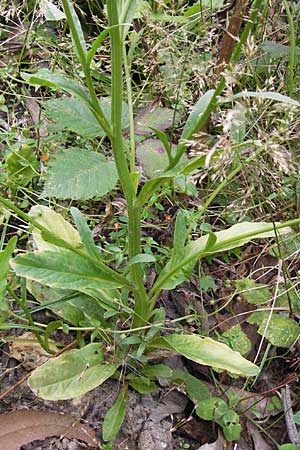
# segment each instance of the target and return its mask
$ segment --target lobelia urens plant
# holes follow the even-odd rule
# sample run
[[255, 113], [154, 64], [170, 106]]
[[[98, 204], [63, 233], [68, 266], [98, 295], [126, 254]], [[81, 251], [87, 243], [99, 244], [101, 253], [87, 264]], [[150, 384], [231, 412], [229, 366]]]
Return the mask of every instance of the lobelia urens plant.
[[[140, 174], [135, 170], [134, 138], [128, 152], [122, 132], [123, 69], [128, 70], [124, 43], [137, 5], [136, 1], [107, 0], [108, 28], [101, 33], [88, 51], [79, 20], [70, 0], [62, 0], [74, 47], [84, 73], [85, 87], [59, 73], [51, 72], [43, 69], [34, 74], [23, 75], [29, 83], [71, 93], [92, 115], [110, 141], [114, 162], [101, 160], [104, 165], [103, 176], [118, 177], [126, 202], [128, 217], [128, 263], [118, 271], [108, 264], [100, 248], [96, 246], [85, 218], [76, 207], [70, 210], [77, 230], [59, 214], [42, 205], [34, 206], [28, 215], [2, 196], [0, 202], [30, 224], [37, 250], [17, 256], [11, 260], [10, 264], [15, 273], [27, 281], [27, 289], [38, 298], [41, 292], [48, 292], [50, 300], [47, 306], [57, 312], [70, 324], [70, 330], [91, 332], [90, 342], [79, 349], [68, 351], [38, 367], [29, 378], [29, 386], [42, 398], [50, 400], [62, 400], [82, 395], [112, 377], [121, 379], [121, 387], [117, 400], [106, 416], [103, 427], [103, 439], [108, 442], [116, 436], [125, 416], [128, 385], [142, 393], [151, 392], [155, 387], [156, 377], [163, 377], [186, 383], [188, 392], [189, 379], [187, 374], [173, 373], [167, 366], [148, 364], [156, 350], [161, 349], [176, 353], [196, 362], [243, 376], [256, 376], [259, 371], [258, 367], [224, 344], [211, 338], [172, 329], [169, 333], [165, 327], [165, 313], [163, 307], [156, 307], [162, 290], [170, 290], [189, 278], [197, 262], [201, 258], [241, 246], [253, 239], [273, 237], [275, 233], [287, 233], [291, 226], [299, 223], [299, 219], [280, 224], [254, 223], [244, 222], [215, 233], [211, 231], [196, 240], [188, 240], [186, 219], [180, 210], [177, 214], [170, 260], [158, 275], [151, 289], [147, 291], [144, 282], [144, 265], [155, 262], [153, 256], [143, 253], [141, 234], [141, 212], [152, 195], [180, 174], [187, 175], [205, 165], [205, 158], [199, 157], [189, 159], [183, 158], [186, 141], [204, 125], [226, 83], [223, 77], [215, 90], [210, 90], [196, 103], [185, 124], [179, 144], [174, 154], [166, 134], [158, 130], [153, 130], [164, 146], [168, 159], [168, 167], [139, 187]], [[91, 61], [106, 35], [110, 35], [111, 53], [111, 114], [109, 118], [97, 97], [91, 74]], [[229, 439], [237, 439], [240, 427], [234, 412], [226, 409], [226, 420], [218, 419]], [[255, 0], [249, 21], [232, 57], [233, 62], [238, 58], [241, 48], [249, 33], [262, 0]], [[244, 165], [237, 167], [203, 204], [202, 214], [220, 191]], [[67, 327], [60, 320], [49, 325], [41, 339], [46, 347], [50, 335], [56, 328]], [[15, 240], [8, 244], [1, 257], [8, 269], [8, 260], [15, 246]], [[201, 399], [210, 394], [203, 388]], [[133, 123], [131, 119], [131, 136], [134, 136]], [[191, 393], [190, 397], [196, 401], [198, 396]], [[32, 330], [39, 332], [32, 322]], [[81, 152], [75, 148], [74, 155]], [[68, 181], [72, 188], [72, 178]]]

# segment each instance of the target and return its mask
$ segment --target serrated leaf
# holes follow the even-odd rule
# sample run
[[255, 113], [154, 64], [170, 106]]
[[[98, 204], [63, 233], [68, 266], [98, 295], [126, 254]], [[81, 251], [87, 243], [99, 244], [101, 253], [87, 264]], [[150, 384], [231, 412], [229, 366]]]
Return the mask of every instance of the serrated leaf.
[[269, 318], [270, 313], [266, 311], [258, 311], [251, 314], [251, 315], [247, 320], [247, 322], [252, 323], [259, 325], [258, 332], [261, 335], [265, 335], [265, 337], [272, 345], [285, 348], [289, 347], [294, 344], [299, 337], [300, 333], [300, 326], [293, 320], [275, 313], [272, 314], [271, 318]]
[[62, 11], [55, 5], [50, 1], [46, 0], [41, 0], [40, 5], [40, 9], [42, 13], [47, 21], [58, 21], [66, 18], [66, 17], [63, 11]]
[[[148, 178], [152, 178], [157, 177], [168, 167], [169, 163], [168, 155], [162, 142], [158, 139], [146, 139], [137, 145], [136, 150], [136, 156], [138, 164], [140, 165], [144, 173]], [[176, 147], [173, 143], [171, 153], [174, 157], [176, 153]]]
[[118, 180], [117, 170], [114, 162], [106, 160], [104, 156], [95, 152], [75, 148], [64, 150], [57, 153], [56, 158], [49, 164], [47, 176], [44, 189], [44, 195], [51, 196], [61, 199], [66, 199], [85, 200], [93, 198], [98, 198], [109, 192], [115, 187]]
[[[31, 208], [29, 212], [29, 216], [33, 218], [38, 224], [43, 226], [50, 232], [54, 234], [59, 238], [64, 240], [75, 247], [79, 247], [82, 245], [80, 237], [78, 233], [74, 227], [68, 222], [64, 219], [62, 215], [54, 211], [50, 208], [43, 205], [36, 205]], [[58, 250], [60, 247], [46, 241], [42, 238], [41, 233], [38, 229], [34, 228], [32, 232], [33, 238], [37, 247], [39, 251], [52, 250]]]
[[93, 138], [103, 136], [105, 135], [105, 133], [92, 113], [86, 104], [75, 98], [68, 97], [49, 100], [43, 104], [47, 118], [55, 122], [55, 130], [57, 131], [66, 129], [76, 133], [86, 138]]
[[116, 401], [110, 409], [109, 409], [105, 415], [103, 425], [102, 433], [104, 441], [110, 441], [114, 439], [118, 433], [121, 426], [125, 417], [127, 400], [127, 385], [121, 391]]
[[31, 410], [21, 409], [21, 410], [5, 413], [0, 415], [0, 448], [4, 450], [17, 450], [33, 441], [39, 440], [43, 440], [49, 437], [56, 436], [64, 436], [70, 439], [78, 439], [84, 442], [91, 447], [98, 447], [99, 443], [96, 437], [95, 431], [90, 427], [79, 422], [77, 418], [66, 414], [62, 414], [58, 412], [51, 412]]
[[173, 125], [174, 115], [174, 111], [168, 108], [157, 106], [159, 105], [150, 105], [145, 108], [141, 109], [136, 116], [135, 121], [135, 133], [138, 135], [146, 135], [154, 132], [150, 128], [155, 128], [161, 131], [169, 128]]
[[[106, 134], [99, 124], [86, 102], [84, 102], [76, 98], [68, 97], [61, 97], [63, 98], [49, 100], [43, 104], [47, 118], [55, 123], [55, 131], [65, 130], [65, 129], [76, 133], [86, 138], [93, 138], [103, 136]], [[110, 122], [111, 108], [111, 99], [108, 97], [101, 97], [99, 100], [99, 104], [108, 122]], [[122, 127], [125, 128], [129, 126], [129, 116], [128, 105], [123, 101], [122, 108]]]
[[[192, 241], [185, 247], [184, 258], [179, 262], [175, 264], [171, 260], [161, 272], [159, 277], [154, 285], [153, 290], [158, 285], [165, 289], [172, 289], [189, 277], [196, 263], [198, 258], [208, 255], [230, 250], [241, 246], [247, 243], [253, 239], [262, 238], [274, 237], [274, 231], [271, 231], [274, 225], [261, 222], [244, 222], [232, 226], [228, 229], [214, 233], [217, 238], [213, 246], [206, 251], [206, 247], [209, 239], [209, 235], [205, 235], [194, 241]], [[290, 232], [290, 228], [283, 225], [282, 224], [280, 230], [277, 223], [277, 234], [284, 234]]]
[[14, 182], [23, 186], [27, 186], [30, 182], [32, 178], [38, 175], [39, 163], [31, 147], [27, 145], [23, 145], [17, 150], [11, 151], [6, 158], [6, 166], [9, 177]]
[[237, 324], [232, 327], [223, 333], [222, 336], [223, 340], [235, 351], [237, 351], [242, 355], [248, 354], [251, 349], [251, 342], [247, 335], [244, 332], [239, 324]]
[[87, 345], [79, 350], [67, 352], [56, 358], [51, 359], [41, 366], [34, 370], [28, 381], [28, 385], [42, 398], [48, 400], [64, 400], [80, 396], [93, 389], [102, 383], [113, 375], [117, 368], [117, 364], [105, 364], [103, 361], [102, 344], [97, 343], [93, 343]]
[[151, 347], [172, 350], [191, 360], [203, 365], [206, 365], [226, 370], [232, 373], [244, 376], [254, 376], [259, 373], [259, 369], [256, 365], [242, 357], [239, 353], [232, 350], [226, 345], [207, 337], [203, 338], [197, 335], [177, 334], [172, 334], [167, 336], [154, 339], [151, 343]]
[[100, 268], [88, 260], [66, 249], [60, 249], [56, 251], [48, 251], [28, 253], [17, 257], [11, 260], [11, 266], [18, 275], [38, 282], [54, 288], [77, 290], [86, 293], [88, 289], [101, 289], [105, 288], [112, 289], [121, 286], [120, 282], [114, 279]]
[[256, 282], [248, 278], [236, 280], [235, 279], [234, 284], [237, 291], [237, 294], [249, 303], [254, 304], [265, 304], [269, 302], [270, 298], [270, 293], [268, 287], [262, 284]]

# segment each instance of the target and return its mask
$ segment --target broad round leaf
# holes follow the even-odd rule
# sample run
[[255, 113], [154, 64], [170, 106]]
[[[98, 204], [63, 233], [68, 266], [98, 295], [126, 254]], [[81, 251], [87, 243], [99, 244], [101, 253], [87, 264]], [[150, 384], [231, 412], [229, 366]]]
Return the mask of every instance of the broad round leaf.
[[[137, 145], [136, 151], [136, 155], [138, 163], [141, 167], [146, 177], [153, 178], [158, 176], [168, 167], [168, 157], [165, 149], [163, 143], [158, 139], [147, 139]], [[174, 156], [176, 152], [176, 146], [172, 144], [172, 155]]]
[[242, 355], [246, 355], [251, 349], [251, 342], [250, 340], [239, 324], [237, 324], [232, 327], [226, 331], [222, 334], [222, 337], [226, 339], [226, 343], [228, 343], [233, 350], [238, 351]]
[[144, 108], [139, 111], [135, 119], [135, 133], [138, 135], [143, 135], [152, 134], [153, 130], [150, 127], [157, 129], [162, 131], [171, 127], [173, 123], [174, 117], [174, 110], [156, 105], [152, 104]]
[[100, 197], [109, 192], [115, 187], [118, 180], [118, 175], [114, 161], [107, 161], [103, 155], [95, 152], [75, 148], [61, 151], [60, 151], [49, 165], [44, 191], [45, 195], [63, 199], [87, 200], [96, 197]]
[[244, 376], [254, 376], [259, 373], [259, 369], [256, 365], [242, 357], [239, 353], [232, 350], [226, 345], [207, 337], [203, 338], [195, 335], [179, 334], [172, 334], [168, 336], [155, 339], [151, 344], [151, 347], [173, 350], [187, 358], [203, 365], [208, 365], [213, 367], [222, 369]]
[[259, 311], [251, 314], [251, 316], [246, 320], [250, 323], [254, 323], [259, 325], [258, 333], [265, 336], [265, 337], [272, 345], [285, 348], [290, 346], [294, 344], [300, 335], [300, 327], [297, 322], [287, 317], [282, 316], [278, 314], [273, 313], [269, 321], [269, 312], [265, 311]]
[[101, 344], [94, 343], [86, 346], [79, 350], [67, 352], [56, 358], [51, 359], [34, 371], [28, 381], [29, 386], [42, 398], [48, 400], [63, 400], [73, 398], [82, 395], [98, 386], [113, 375], [117, 368], [116, 364], [105, 364], [103, 361], [102, 348]]

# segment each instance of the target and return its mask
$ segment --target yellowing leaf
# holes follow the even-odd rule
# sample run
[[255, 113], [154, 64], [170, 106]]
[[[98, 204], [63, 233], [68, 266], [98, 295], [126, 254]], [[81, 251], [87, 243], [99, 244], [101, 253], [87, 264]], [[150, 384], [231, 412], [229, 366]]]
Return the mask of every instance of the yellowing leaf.
[[232, 350], [226, 345], [207, 337], [203, 338], [197, 335], [177, 334], [172, 334], [165, 337], [156, 338], [155, 340], [151, 342], [151, 347], [173, 350], [187, 358], [200, 364], [206, 365], [230, 371], [229, 372], [244, 376], [254, 376], [258, 374], [259, 369], [256, 365], [242, 357], [239, 353]]
[[107, 364], [103, 363], [102, 344], [92, 343], [79, 350], [67, 352], [56, 358], [51, 359], [34, 371], [28, 381], [29, 386], [41, 397], [48, 400], [63, 400], [73, 398], [82, 395], [98, 386], [113, 375], [117, 368], [117, 364]]
[[[31, 208], [29, 214], [38, 224], [43, 226], [50, 232], [54, 234], [59, 238], [62, 239], [76, 247], [82, 245], [79, 234], [75, 228], [68, 222], [64, 219], [62, 215], [54, 211], [50, 208], [42, 205], [36, 205]], [[56, 250], [60, 247], [55, 246], [55, 245], [45, 241], [42, 237], [40, 231], [35, 228], [33, 231], [33, 237], [37, 247], [39, 251], [50, 250]]]

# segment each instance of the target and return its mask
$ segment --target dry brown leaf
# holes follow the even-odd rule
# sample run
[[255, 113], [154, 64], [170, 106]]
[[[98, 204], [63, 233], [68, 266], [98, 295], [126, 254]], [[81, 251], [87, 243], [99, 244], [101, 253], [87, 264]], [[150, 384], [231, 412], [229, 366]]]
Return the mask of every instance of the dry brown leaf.
[[247, 428], [248, 432], [251, 437], [252, 438], [255, 450], [272, 450], [273, 447], [269, 444], [267, 443], [259, 429], [254, 425], [251, 422], [247, 421]]
[[36, 440], [43, 440], [52, 436], [63, 436], [71, 439], [75, 438], [84, 442], [91, 447], [98, 447], [100, 444], [96, 437], [94, 430], [88, 426], [80, 423], [77, 419], [69, 415], [53, 412], [48, 412], [28, 410], [20, 410], [0, 415], [0, 449], [11, 450], [20, 450], [21, 446], [25, 445]]
[[[27, 370], [32, 370], [34, 369], [48, 360], [50, 355], [43, 349], [33, 333], [27, 332], [22, 335], [14, 339], [9, 345], [10, 352], [9, 353], [10, 357], [13, 358], [22, 363], [23, 367]], [[54, 352], [58, 351], [57, 347], [53, 344], [49, 343], [50, 347]]]

